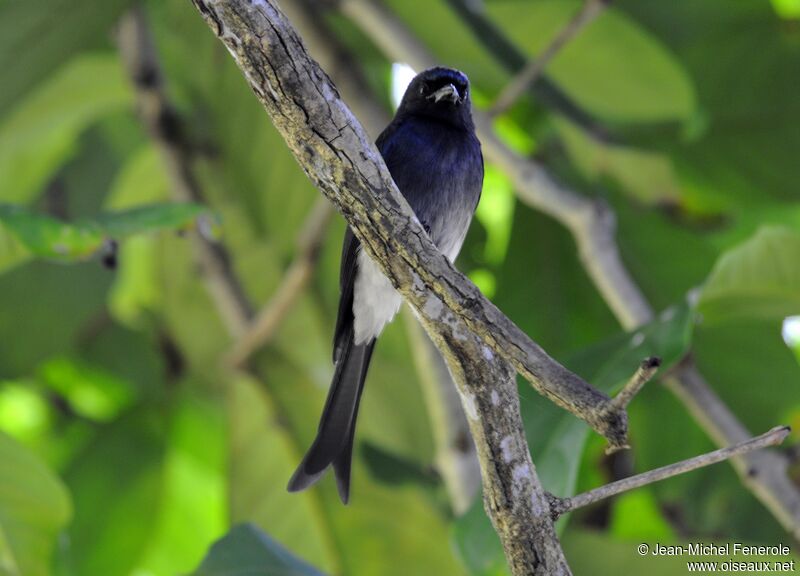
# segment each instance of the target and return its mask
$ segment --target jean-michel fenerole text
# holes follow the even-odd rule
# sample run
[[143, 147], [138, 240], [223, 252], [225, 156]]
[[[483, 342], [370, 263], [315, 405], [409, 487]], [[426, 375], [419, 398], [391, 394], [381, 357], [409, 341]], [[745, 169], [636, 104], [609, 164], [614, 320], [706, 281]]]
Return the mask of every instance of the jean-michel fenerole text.
[[651, 554], [655, 556], [720, 556], [724, 557], [741, 556], [786, 556], [790, 554], [790, 547], [784, 544], [779, 544], [770, 546], [758, 545], [748, 545], [740, 543], [727, 543], [719, 544], [698, 542], [681, 545], [667, 545], [656, 543], [651, 550]]

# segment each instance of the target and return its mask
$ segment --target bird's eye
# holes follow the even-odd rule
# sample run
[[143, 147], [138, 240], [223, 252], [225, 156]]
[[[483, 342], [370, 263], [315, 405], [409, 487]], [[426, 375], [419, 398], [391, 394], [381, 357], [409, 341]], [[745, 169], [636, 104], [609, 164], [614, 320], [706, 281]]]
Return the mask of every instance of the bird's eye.
[[423, 82], [420, 85], [419, 89], [419, 93], [421, 94], [425, 94], [427, 91], [428, 87], [427, 83]]

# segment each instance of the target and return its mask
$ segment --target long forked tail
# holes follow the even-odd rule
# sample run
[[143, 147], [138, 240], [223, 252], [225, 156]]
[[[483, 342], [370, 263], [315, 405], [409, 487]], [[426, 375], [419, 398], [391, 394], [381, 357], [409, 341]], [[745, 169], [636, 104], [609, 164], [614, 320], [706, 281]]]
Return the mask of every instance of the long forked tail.
[[354, 343], [351, 329], [337, 362], [333, 379], [319, 425], [316, 438], [290, 480], [287, 489], [291, 492], [304, 490], [318, 481], [329, 465], [333, 466], [340, 498], [345, 505], [349, 499], [350, 473], [354, 434], [359, 404], [375, 341], [358, 345]]

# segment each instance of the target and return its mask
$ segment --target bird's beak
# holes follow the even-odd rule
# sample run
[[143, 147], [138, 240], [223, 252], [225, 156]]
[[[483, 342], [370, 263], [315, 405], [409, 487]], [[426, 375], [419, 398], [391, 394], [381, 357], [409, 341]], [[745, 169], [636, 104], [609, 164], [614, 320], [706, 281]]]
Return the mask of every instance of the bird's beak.
[[458, 102], [460, 98], [458, 91], [453, 84], [448, 84], [438, 90], [428, 97], [429, 99], [433, 98], [436, 103], [444, 99], [454, 103]]

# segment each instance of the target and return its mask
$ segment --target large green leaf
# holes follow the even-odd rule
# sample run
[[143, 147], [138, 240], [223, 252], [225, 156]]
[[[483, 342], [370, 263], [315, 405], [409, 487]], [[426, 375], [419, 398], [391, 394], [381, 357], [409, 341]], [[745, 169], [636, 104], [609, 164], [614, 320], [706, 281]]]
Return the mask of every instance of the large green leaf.
[[[100, 266], [85, 264], [67, 267], [40, 262], [30, 262], [0, 275], [0, 301], [14, 304], [3, 306], [3, 312], [0, 316], [0, 339], [6, 344], [0, 347], [0, 377], [15, 377], [25, 374], [41, 361], [51, 355], [68, 351], [84, 326], [102, 310], [106, 290], [110, 282], [109, 272]], [[57, 310], [57, 322], [53, 319]]]
[[61, 69], [15, 107], [11, 113], [0, 121], [0, 198], [6, 201], [27, 202], [39, 192], [55, 170], [74, 154], [78, 146], [78, 136], [89, 126], [108, 114], [132, 106], [132, 94], [117, 58], [109, 55], [89, 55], [77, 58]]
[[322, 576], [321, 572], [294, 556], [273, 539], [252, 524], [241, 524], [233, 528], [228, 534], [213, 545], [200, 566], [191, 576], [229, 576], [233, 574], [240, 576]]
[[698, 308], [707, 323], [739, 317], [781, 318], [800, 312], [800, 233], [784, 228], [766, 227], [760, 229], [751, 239], [723, 254], [714, 267], [701, 292]]
[[228, 410], [230, 425], [229, 464], [231, 517], [233, 522], [256, 521], [285, 546], [305, 558], [314, 559], [321, 567], [336, 563], [327, 557], [333, 552], [325, 547], [329, 544], [326, 524], [318, 504], [318, 496], [312, 493], [288, 494], [285, 488], [294, 466], [301, 456], [302, 447], [297, 444], [289, 430], [280, 424], [279, 414], [257, 382], [246, 378], [238, 378], [231, 385], [228, 395]]
[[65, 475], [66, 481], [72, 492], [75, 504], [75, 518], [69, 528], [69, 545], [61, 550], [58, 558], [61, 569], [77, 575], [88, 574], [102, 574], [106, 576], [127, 576], [137, 564], [149, 543], [160, 506], [164, 480], [163, 461], [164, 449], [162, 421], [153, 411], [140, 410], [102, 428], [95, 438], [70, 465]]
[[0, 222], [18, 238], [30, 252], [37, 256], [67, 262], [83, 260], [101, 251], [110, 250], [108, 242], [123, 239], [132, 235], [165, 230], [183, 231], [196, 225], [203, 234], [215, 230], [214, 219], [206, 208], [197, 204], [185, 203], [181, 204], [162, 204], [133, 208], [122, 212], [102, 214], [93, 219], [82, 219], [72, 222], [67, 222], [14, 205], [0, 204]]
[[571, 160], [585, 178], [592, 182], [604, 182], [606, 178], [618, 184], [621, 190], [642, 204], [674, 204], [681, 196], [680, 183], [667, 154], [598, 141], [565, 120], [558, 119], [555, 124]]
[[[294, 251], [296, 235], [307, 213], [319, 194], [293, 158], [288, 148], [242, 77], [241, 72], [219, 42], [208, 29], [191, 4], [174, 1], [151, 3], [152, 25], [164, 41], [160, 45], [166, 70], [172, 84], [179, 92], [192, 94], [193, 104], [203, 113], [196, 123], [187, 123], [187, 131], [198, 130], [198, 139], [212, 141], [217, 156], [207, 171], [203, 165], [200, 171], [205, 194], [209, 202], [224, 213], [223, 204], [234, 204], [258, 236], [269, 236], [270, 248], [280, 257], [287, 257]], [[212, 63], [210, 68], [197, 67], [198, 59]]]
[[[560, 51], [548, 66], [548, 75], [586, 109], [608, 120], [631, 122], [653, 122], [688, 118], [694, 111], [695, 99], [691, 81], [681, 65], [653, 35], [612, 6]], [[542, 0], [538, 2], [496, 2], [487, 4], [488, 12], [516, 43], [533, 56], [540, 53], [583, 4], [578, 0]]]
[[800, 62], [795, 29], [787, 22], [780, 19], [767, 1], [757, 2], [718, 0], [666, 2], [659, 0], [623, 0], [615, 5], [629, 13], [655, 34], [676, 53], [691, 76], [697, 91], [698, 105], [702, 112], [691, 138], [680, 141], [655, 135], [651, 144], [670, 151], [679, 170], [685, 194], [690, 194], [696, 204], [747, 212], [768, 198], [784, 200], [797, 198], [797, 183], [800, 179], [800, 164], [796, 160], [796, 152], [800, 147], [800, 132], [795, 128], [800, 120], [800, 101], [795, 97], [796, 85], [795, 78]]
[[[35, 85], [52, 73], [63, 62], [71, 58], [81, 50], [108, 46], [108, 30], [131, 0], [109, 0], [102, 2], [91, 0], [33, 0], [24, 2], [8, 1], [0, 3], [0, 85], [4, 86], [0, 94], [0, 117], [4, 115], [11, 104], [21, 98]], [[98, 77], [96, 86], [104, 79]]]
[[61, 482], [41, 461], [11, 438], [0, 432], [0, 520], [0, 574], [7, 576], [47, 576], [50, 572], [50, 560], [58, 533], [68, 521], [72, 513], [69, 494]]
[[190, 381], [181, 382], [183, 390], [174, 398], [170, 425], [166, 437], [167, 442], [164, 464], [164, 490], [156, 520], [151, 527], [149, 541], [135, 573], [152, 574], [187, 574], [203, 557], [209, 545], [225, 531], [228, 526], [226, 488], [226, 442], [225, 408], [221, 397], [202, 393], [202, 382]]

